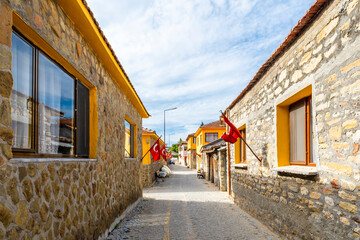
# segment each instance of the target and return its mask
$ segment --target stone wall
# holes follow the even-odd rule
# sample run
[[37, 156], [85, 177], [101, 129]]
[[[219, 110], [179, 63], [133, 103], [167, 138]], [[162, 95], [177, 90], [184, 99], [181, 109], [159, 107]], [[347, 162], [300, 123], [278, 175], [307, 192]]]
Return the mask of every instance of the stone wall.
[[218, 171], [219, 177], [219, 187], [221, 191], [227, 191], [227, 162], [226, 153], [228, 153], [224, 150], [218, 152], [219, 162], [219, 173]]
[[150, 164], [142, 164], [142, 183], [143, 187], [146, 187], [151, 185], [153, 181], [154, 177], [151, 176], [152, 169], [152, 165]]
[[196, 157], [194, 155], [196, 154], [196, 150], [192, 149], [188, 151], [188, 155], [187, 162], [188, 160], [188, 165], [190, 168], [191, 169], [196, 169]]
[[[246, 137], [249, 144], [263, 159], [263, 167], [248, 149], [246, 152], [247, 170], [234, 169], [234, 145], [230, 146], [232, 195], [236, 203], [264, 222], [289, 238], [322, 239], [331, 239], [356, 238], [360, 237], [360, 217], [358, 209], [360, 201], [360, 154], [359, 150], [360, 134], [359, 126], [360, 108], [360, 5], [358, 0], [336, 0], [330, 2], [317, 18], [306, 30], [280, 57], [257, 83], [230, 111], [230, 119], [238, 128], [246, 123]], [[278, 166], [276, 111], [276, 105], [290, 97], [298, 91], [311, 85], [312, 91], [312, 102], [314, 146], [314, 159], [318, 176], [309, 179], [302, 175], [290, 174], [283, 176], [272, 170]]]
[[[153, 183], [156, 179], [155, 173], [164, 165], [164, 161], [162, 160], [154, 162], [152, 156], [150, 156], [151, 162], [151, 164], [142, 164], [142, 181], [143, 187], [147, 187], [153, 184]], [[152, 146], [155, 142], [157, 139], [150, 137], [150, 146]], [[150, 151], [148, 154], [152, 155], [151, 154]]]
[[[142, 196], [140, 169], [141, 165], [137, 159], [124, 159], [124, 124], [125, 114], [134, 121], [137, 126], [137, 156], [141, 156], [142, 151], [141, 144], [142, 119], [138, 112], [113, 80], [80, 33], [56, 3], [50, 0], [16, 1], [0, 1], [0, 160], [0, 239], [96, 239], [106, 231], [117, 217], [130, 205]], [[97, 145], [96, 160], [76, 162], [57, 161], [22, 163], [13, 159], [11, 148], [13, 135], [11, 127], [10, 98], [13, 81], [11, 71], [11, 39], [12, 25], [11, 20], [12, 10], [17, 12], [21, 18], [66, 59], [97, 88], [98, 138]]]
[[[213, 171], [214, 177], [214, 185], [218, 187], [221, 191], [226, 191], [227, 189], [227, 172], [226, 165], [227, 167], [226, 151], [221, 151], [215, 150], [214, 152], [210, 153], [203, 153], [204, 156], [205, 154], [205, 163], [204, 167], [205, 177], [206, 180], [211, 181], [211, 177], [212, 175], [213, 174], [208, 171]], [[213, 161], [214, 165], [214, 169], [211, 169], [209, 165], [209, 161]]]

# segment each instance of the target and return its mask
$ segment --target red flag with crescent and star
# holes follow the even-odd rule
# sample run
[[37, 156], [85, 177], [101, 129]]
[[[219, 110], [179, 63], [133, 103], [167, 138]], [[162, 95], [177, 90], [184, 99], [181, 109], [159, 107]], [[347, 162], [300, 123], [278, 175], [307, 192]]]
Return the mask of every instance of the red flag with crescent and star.
[[160, 146], [159, 139], [158, 139], [150, 150], [151, 155], [153, 156], [154, 162], [158, 160], [160, 160]]
[[233, 144], [234, 143], [237, 141], [237, 138], [241, 138], [241, 135], [238, 129], [223, 115], [223, 119], [228, 125], [230, 129], [230, 132], [227, 134], [222, 135], [221, 137], [225, 142], [229, 142]]
[[166, 154], [166, 152], [165, 145], [163, 145], [160, 150], [160, 154], [162, 158], [166, 161], [167, 161]]

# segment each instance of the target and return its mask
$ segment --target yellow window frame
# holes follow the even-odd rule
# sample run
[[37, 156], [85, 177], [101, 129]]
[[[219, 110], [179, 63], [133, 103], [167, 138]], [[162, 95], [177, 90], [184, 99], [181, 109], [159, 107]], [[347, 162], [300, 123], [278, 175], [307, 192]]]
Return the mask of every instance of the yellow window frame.
[[97, 91], [96, 87], [81, 74], [70, 62], [59, 53], [40, 35], [29, 25], [24, 21], [16, 11], [12, 11], [12, 26], [27, 39], [38, 48], [48, 55], [52, 59], [65, 69], [68, 72], [84, 84], [89, 90], [89, 158], [95, 159], [97, 155], [98, 128], [97, 98]]
[[[135, 123], [129, 116], [125, 115], [125, 119], [128, 122], [133, 125], [134, 131], [134, 156], [130, 158], [137, 158], [137, 125]], [[125, 121], [124, 122], [124, 129], [125, 127]], [[124, 146], [125, 148], [125, 145]]]
[[[242, 163], [246, 163], [246, 147], [244, 142], [242, 139], [238, 139], [236, 143], [234, 144], [235, 150], [235, 164]], [[242, 136], [246, 142], [246, 123], [239, 128], [237, 129], [241, 132], [244, 132], [245, 134], [245, 136], [244, 137], [242, 133]], [[243, 152], [243, 159], [241, 159], [241, 154], [240, 150], [244, 151]]]
[[[308, 85], [308, 86], [299, 91], [288, 98], [284, 101], [276, 105], [276, 125], [277, 153], [278, 167], [285, 166], [290, 166], [290, 127], [289, 106], [292, 104], [304, 98], [312, 96], [312, 85]], [[310, 164], [314, 166], [316, 164]]]

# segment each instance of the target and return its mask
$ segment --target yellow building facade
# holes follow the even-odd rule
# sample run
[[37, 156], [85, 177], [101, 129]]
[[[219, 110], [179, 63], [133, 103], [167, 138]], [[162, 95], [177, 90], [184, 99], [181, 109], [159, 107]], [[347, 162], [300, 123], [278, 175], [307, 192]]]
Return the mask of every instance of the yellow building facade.
[[187, 145], [187, 166], [192, 169], [196, 169], [196, 140], [195, 133], [192, 133], [188, 135], [186, 139]]
[[[159, 137], [156, 133], [155, 131], [145, 128], [143, 128], [142, 139], [143, 152], [143, 156], [148, 152], [150, 148], [155, 142]], [[145, 164], [150, 164], [152, 163], [152, 159], [150, 151], [143, 159], [142, 163]], [[160, 140], [160, 144], [161, 146], [165, 144], [164, 143], [161, 138]], [[161, 161], [163, 161], [162, 159]]]
[[202, 146], [214, 141], [220, 138], [226, 131], [226, 127], [225, 123], [221, 120], [217, 120], [219, 121], [212, 122], [201, 126], [199, 128], [194, 135], [196, 139], [196, 167], [198, 170], [201, 169], [202, 157], [198, 156], [202, 154], [201, 151]]
[[189, 134], [186, 140], [187, 140], [187, 148], [188, 152], [190, 150], [195, 150], [196, 148], [196, 137], [194, 137], [195, 133], [191, 134]]
[[[159, 138], [159, 137], [154, 130], [148, 129], [143, 127], [142, 130], [142, 140], [143, 152], [142, 156], [147, 155], [143, 158], [142, 163], [142, 179], [143, 187], [145, 187], [151, 185], [155, 179], [155, 174], [157, 170], [158, 170], [164, 165], [165, 161], [162, 159], [158, 161], [154, 162], [152, 156], [150, 152], [148, 152], [152, 146]], [[160, 141], [160, 146], [161, 146], [165, 145], [161, 138]]]

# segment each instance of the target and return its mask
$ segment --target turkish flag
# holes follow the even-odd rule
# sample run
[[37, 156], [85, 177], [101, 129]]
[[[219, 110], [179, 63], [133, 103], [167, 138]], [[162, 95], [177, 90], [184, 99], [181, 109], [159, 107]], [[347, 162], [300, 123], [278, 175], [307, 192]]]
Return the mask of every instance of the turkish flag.
[[165, 145], [163, 145], [160, 150], [161, 158], [162, 156], [164, 160], [167, 161], [166, 154], [166, 152]]
[[153, 156], [154, 162], [160, 159], [160, 147], [159, 138], [155, 143], [150, 150], [151, 155]]
[[171, 156], [171, 151], [167, 156], [167, 158], [171, 158], [172, 154]]
[[227, 123], [230, 128], [230, 132], [227, 134], [222, 135], [221, 137], [225, 142], [229, 142], [233, 144], [234, 143], [236, 142], [238, 137], [242, 138], [241, 137], [241, 135], [238, 129], [223, 115], [223, 118], [226, 123]]

